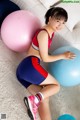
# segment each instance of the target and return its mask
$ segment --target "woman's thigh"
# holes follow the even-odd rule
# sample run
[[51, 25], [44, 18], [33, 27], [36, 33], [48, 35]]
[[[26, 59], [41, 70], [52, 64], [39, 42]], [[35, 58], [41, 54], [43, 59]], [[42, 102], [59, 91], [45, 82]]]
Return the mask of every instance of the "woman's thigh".
[[50, 84], [59, 85], [58, 81], [50, 74], [48, 72], [48, 75], [46, 79], [42, 82], [39, 84], [42, 86], [49, 85]]

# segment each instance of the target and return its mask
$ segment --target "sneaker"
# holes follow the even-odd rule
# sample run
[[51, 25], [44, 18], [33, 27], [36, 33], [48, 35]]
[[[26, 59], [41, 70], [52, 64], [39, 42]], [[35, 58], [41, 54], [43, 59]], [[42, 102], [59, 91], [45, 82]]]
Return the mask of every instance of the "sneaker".
[[31, 95], [33, 96], [24, 97], [24, 102], [27, 108], [27, 110], [28, 114], [31, 119], [32, 120], [36, 120], [36, 115], [38, 108], [38, 107], [34, 100], [35, 100], [35, 96]]

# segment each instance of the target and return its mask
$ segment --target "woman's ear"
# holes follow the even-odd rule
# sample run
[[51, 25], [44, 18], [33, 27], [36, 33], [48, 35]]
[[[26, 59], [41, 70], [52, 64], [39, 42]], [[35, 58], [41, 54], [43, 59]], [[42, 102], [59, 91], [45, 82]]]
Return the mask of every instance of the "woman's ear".
[[49, 22], [51, 19], [51, 15], [49, 18]]

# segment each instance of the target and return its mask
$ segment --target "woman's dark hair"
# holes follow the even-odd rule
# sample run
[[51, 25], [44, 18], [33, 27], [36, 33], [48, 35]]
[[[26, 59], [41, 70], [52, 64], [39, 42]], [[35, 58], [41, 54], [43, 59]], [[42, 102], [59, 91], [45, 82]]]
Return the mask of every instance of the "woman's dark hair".
[[65, 22], [66, 22], [68, 18], [68, 14], [67, 14], [66, 10], [60, 7], [52, 7], [46, 12], [45, 17], [45, 23], [47, 24], [49, 20], [50, 15], [52, 17], [56, 17], [54, 18], [59, 19], [64, 18]]

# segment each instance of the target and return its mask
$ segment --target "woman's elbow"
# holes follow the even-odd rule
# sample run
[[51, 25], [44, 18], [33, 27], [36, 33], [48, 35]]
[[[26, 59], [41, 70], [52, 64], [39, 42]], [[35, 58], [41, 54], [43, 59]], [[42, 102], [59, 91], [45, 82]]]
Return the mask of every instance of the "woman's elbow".
[[44, 62], [48, 62], [48, 57], [42, 57], [42, 61]]

